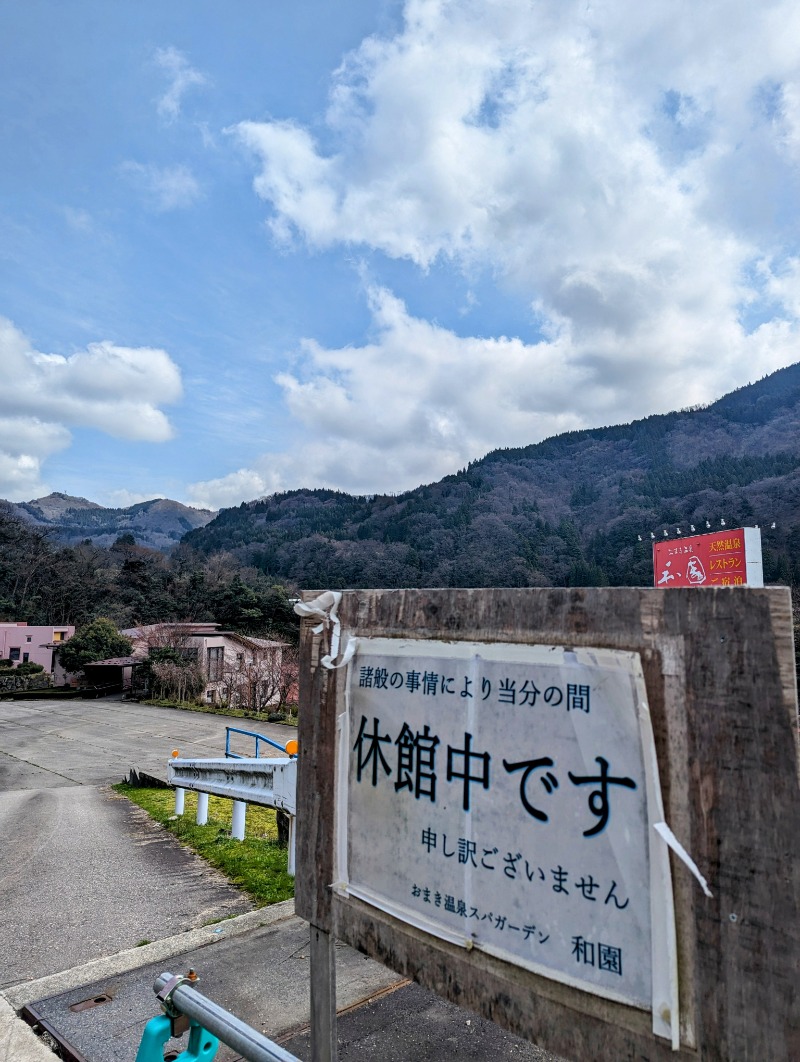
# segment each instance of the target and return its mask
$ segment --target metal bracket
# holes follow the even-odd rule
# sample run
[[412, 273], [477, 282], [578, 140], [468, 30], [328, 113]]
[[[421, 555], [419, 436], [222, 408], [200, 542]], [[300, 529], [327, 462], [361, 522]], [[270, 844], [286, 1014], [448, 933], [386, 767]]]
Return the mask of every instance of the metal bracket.
[[166, 1015], [172, 1019], [179, 1017], [179, 1013], [172, 1002], [172, 995], [177, 988], [188, 979], [182, 975], [174, 975], [156, 995]]
[[188, 975], [174, 975], [157, 994], [157, 998], [161, 1004], [165, 1014], [170, 1019], [171, 1035], [175, 1038], [181, 1038], [190, 1028], [190, 1019], [176, 1008], [172, 1000], [173, 994], [181, 984], [197, 985], [199, 979], [195, 971], [190, 969]]
[[190, 1028], [191, 1023], [189, 1017], [185, 1015], [179, 1015], [175, 1017], [170, 1017], [171, 1035], [174, 1038], [181, 1038]]

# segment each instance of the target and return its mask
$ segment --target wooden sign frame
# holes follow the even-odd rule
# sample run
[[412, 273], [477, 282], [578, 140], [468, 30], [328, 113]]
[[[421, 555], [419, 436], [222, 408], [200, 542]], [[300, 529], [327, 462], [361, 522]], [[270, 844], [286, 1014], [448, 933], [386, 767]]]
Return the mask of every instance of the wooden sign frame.
[[[650, 1014], [553, 981], [474, 949], [468, 952], [357, 900], [331, 892], [335, 853], [336, 721], [344, 703], [346, 668], [331, 670], [320, 663], [332, 647], [333, 625], [304, 620], [301, 641], [296, 911], [312, 926], [312, 1022], [317, 1030], [314, 1059], [335, 1058], [335, 999], [332, 942], [335, 936], [456, 1004], [468, 1007], [514, 1033], [576, 1062], [599, 1058], [727, 1062], [737, 1059], [779, 1062], [800, 1058], [800, 1017], [798, 1013], [798, 912], [800, 908], [800, 789], [797, 698], [790, 593], [786, 588], [653, 590], [653, 588], [345, 591], [338, 608], [343, 651], [351, 636], [539, 644], [628, 650], [640, 654], [654, 731], [666, 821], [706, 878], [714, 896], [707, 898], [683, 861], [671, 855], [678, 951], [681, 1046], [677, 1052], [652, 1032]], [[319, 595], [305, 592], [306, 604]]]

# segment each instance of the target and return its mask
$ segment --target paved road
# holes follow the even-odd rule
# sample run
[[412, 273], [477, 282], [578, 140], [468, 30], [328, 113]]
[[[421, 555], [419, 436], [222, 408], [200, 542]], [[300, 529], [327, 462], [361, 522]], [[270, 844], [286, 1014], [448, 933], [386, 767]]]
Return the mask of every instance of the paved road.
[[[0, 702], [0, 893], [5, 901], [0, 926], [0, 988], [68, 969], [86, 961], [206, 923], [225, 914], [247, 909], [247, 902], [206, 865], [108, 787], [134, 768], [164, 778], [170, 751], [177, 746], [183, 756], [212, 756], [224, 753], [226, 718], [154, 708], [109, 699], [94, 701]], [[412, 985], [344, 1017], [340, 1029], [343, 1059], [359, 1062], [377, 1058], [434, 1062], [440, 1058], [558, 1060]], [[289, 986], [302, 997], [298, 1013], [307, 1014], [307, 970], [308, 947], [307, 927], [291, 918], [288, 930], [248, 933], [231, 942], [235, 963], [220, 946], [158, 963], [158, 969], [200, 967], [211, 996], [274, 1036], [298, 1024], [297, 1016], [272, 1029], [265, 1023], [283, 1018]], [[118, 1004], [82, 1012], [79, 1024], [105, 1019], [96, 1029], [78, 1029], [67, 1004], [95, 995], [93, 986], [73, 987], [69, 999], [53, 996], [53, 1024], [93, 1060], [129, 1059], [145, 1020], [153, 1014], [152, 971], [136, 970], [98, 983]], [[337, 959], [341, 980], [338, 1003], [346, 1005], [394, 981], [394, 976], [347, 949]], [[283, 743], [294, 733], [281, 726], [258, 725], [258, 730]], [[299, 1058], [308, 1058], [308, 1036], [299, 1035], [290, 1041]], [[276, 964], [265, 953], [265, 934], [281, 952]], [[271, 985], [275, 993], [273, 1006], [264, 1006]], [[276, 967], [286, 976], [276, 980]]]
[[[94, 700], [0, 700], [0, 791], [117, 783], [127, 776], [132, 767], [166, 780], [166, 765], [172, 750], [178, 748], [182, 756], [214, 757], [224, 755], [226, 725], [256, 730], [284, 745], [297, 731], [287, 726], [148, 706], [122, 700], [118, 697]], [[240, 736], [241, 746], [233, 746], [244, 753], [246, 739]]]
[[0, 922], [0, 988], [60, 971], [93, 959], [205, 924], [209, 921], [250, 910], [249, 902], [200, 859], [154, 825], [146, 814], [106, 787], [74, 787], [16, 791], [0, 793], [0, 885], [4, 914]]
[[[53, 973], [148, 940], [155, 940], [249, 908], [249, 902], [206, 864], [153, 825], [149, 817], [107, 788], [135, 768], [165, 779], [171, 749], [178, 747], [182, 755], [212, 756], [224, 754], [226, 722], [238, 723], [221, 717], [148, 707], [116, 699], [59, 702], [43, 701], [0, 701], [0, 890], [3, 899], [0, 926], [0, 987]], [[284, 742], [294, 733], [281, 726], [258, 728]]]

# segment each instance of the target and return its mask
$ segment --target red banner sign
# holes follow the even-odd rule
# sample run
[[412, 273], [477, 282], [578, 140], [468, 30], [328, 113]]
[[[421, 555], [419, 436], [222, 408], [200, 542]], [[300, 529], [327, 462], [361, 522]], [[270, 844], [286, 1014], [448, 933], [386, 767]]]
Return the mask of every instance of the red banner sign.
[[763, 586], [760, 530], [756, 528], [739, 528], [672, 540], [657, 541], [653, 544], [654, 586], [661, 588], [696, 586]]

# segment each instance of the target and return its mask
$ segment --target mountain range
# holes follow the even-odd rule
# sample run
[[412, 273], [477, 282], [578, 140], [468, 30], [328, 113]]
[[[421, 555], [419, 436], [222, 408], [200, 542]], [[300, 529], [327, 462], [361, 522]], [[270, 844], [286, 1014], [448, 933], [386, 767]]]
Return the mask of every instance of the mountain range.
[[89, 539], [107, 547], [122, 537], [139, 545], [168, 551], [181, 542], [206, 556], [224, 550], [236, 561], [290, 587], [649, 585], [652, 581], [652, 539], [723, 526], [761, 525], [766, 581], [800, 585], [800, 363], [732, 392], [712, 404], [614, 426], [567, 433], [523, 448], [495, 450], [454, 475], [397, 495], [358, 496], [327, 489], [292, 490], [214, 513], [160, 498], [117, 510], [59, 493], [25, 503], [0, 502], [0, 511], [44, 530], [65, 546]]
[[86, 499], [61, 493], [52, 493], [45, 497], [22, 503], [0, 502], [3, 511], [22, 522], [50, 532], [57, 541], [65, 545], [73, 545], [90, 538], [95, 545], [110, 546], [122, 536], [132, 536], [138, 545], [162, 550], [175, 546], [188, 531], [204, 526], [216, 515], [212, 511], [195, 509], [167, 499], [154, 499], [123, 508], [107, 508]]
[[647, 585], [652, 582], [651, 535], [675, 537], [680, 533], [746, 524], [761, 526], [766, 581], [800, 584], [800, 363], [732, 392], [712, 404], [609, 427], [567, 433], [524, 448], [496, 450], [440, 481], [397, 495], [355, 496], [332, 490], [294, 490], [222, 510], [213, 520], [185, 535], [184, 542], [207, 554], [223, 548], [278, 581], [304, 587]]

